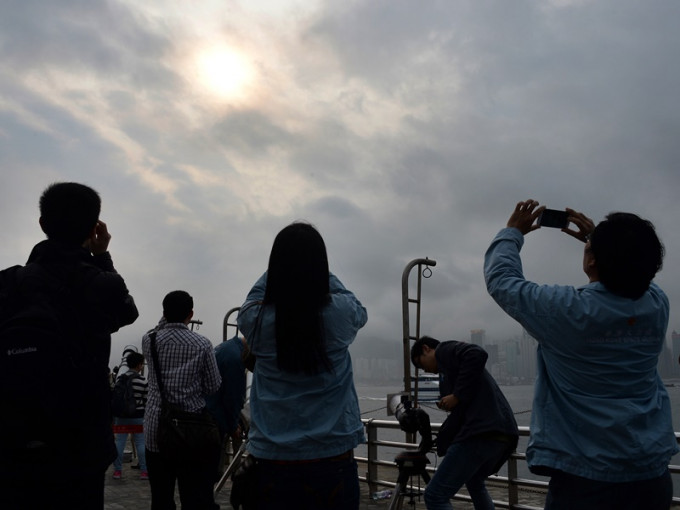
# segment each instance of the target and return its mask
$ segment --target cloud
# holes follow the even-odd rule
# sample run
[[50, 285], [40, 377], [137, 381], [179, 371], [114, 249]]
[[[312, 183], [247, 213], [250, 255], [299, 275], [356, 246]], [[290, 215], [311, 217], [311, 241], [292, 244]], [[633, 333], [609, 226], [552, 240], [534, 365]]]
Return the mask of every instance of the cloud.
[[[428, 257], [437, 261], [431, 278], [423, 280], [423, 330], [443, 338], [468, 339], [470, 329], [487, 328], [487, 338], [501, 341], [520, 332], [485, 293], [481, 260], [490, 240], [505, 223], [515, 203], [530, 196], [554, 208], [573, 207], [598, 220], [611, 210], [630, 210], [652, 219], [667, 247], [667, 264], [659, 279], [673, 303], [680, 299], [680, 285], [673, 269], [680, 247], [677, 229], [680, 150], [678, 146], [680, 70], [674, 65], [680, 46], [677, 2], [589, 1], [437, 2], [419, 6], [407, 1], [343, 2], [240, 2], [188, 4], [180, 2], [79, 2], [13, 2], [3, 4], [0, 24], [0, 164], [4, 184], [0, 192], [0, 213], [8, 226], [0, 234], [0, 261], [6, 266], [24, 261], [32, 245], [43, 237], [37, 226], [37, 199], [44, 186], [55, 180], [80, 180], [100, 190], [104, 201], [103, 218], [111, 227], [113, 260], [140, 304], [142, 318], [116, 335], [113, 349], [135, 342], [158, 320], [161, 299], [167, 291], [184, 287], [194, 295], [203, 332], [214, 341], [220, 340], [223, 314], [241, 301], [265, 268], [275, 234], [288, 223], [302, 218], [316, 225], [326, 240], [332, 269], [369, 309], [365, 338], [402, 339], [402, 271], [412, 259]], [[581, 246], [556, 231], [543, 229], [528, 236], [523, 255], [526, 276], [544, 283], [582, 284]], [[254, 76], [240, 94], [219, 96], [196, 69], [202, 51], [225, 47], [246, 58]], [[671, 329], [678, 329], [676, 313], [671, 312]]]

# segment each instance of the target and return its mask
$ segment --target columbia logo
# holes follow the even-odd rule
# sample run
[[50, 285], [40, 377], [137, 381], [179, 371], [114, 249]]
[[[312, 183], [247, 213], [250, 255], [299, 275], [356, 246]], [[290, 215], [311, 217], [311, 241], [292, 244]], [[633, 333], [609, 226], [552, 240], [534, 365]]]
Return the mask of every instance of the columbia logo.
[[26, 348], [22, 348], [8, 349], [7, 354], [8, 356], [24, 354], [36, 352], [39, 350], [35, 347], [28, 347]]

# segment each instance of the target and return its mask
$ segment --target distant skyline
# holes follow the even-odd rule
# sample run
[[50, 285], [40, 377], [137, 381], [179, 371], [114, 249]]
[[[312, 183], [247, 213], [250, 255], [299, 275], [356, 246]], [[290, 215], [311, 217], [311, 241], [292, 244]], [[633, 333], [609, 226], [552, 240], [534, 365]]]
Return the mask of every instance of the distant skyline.
[[[251, 286], [265, 270], [274, 236], [286, 225], [301, 218], [315, 224], [327, 242], [331, 269], [368, 309], [369, 320], [356, 342], [384, 339], [401, 348], [401, 274], [410, 260], [426, 257], [437, 260], [431, 278], [423, 280], [422, 334], [467, 340], [472, 329], [484, 329], [490, 342], [521, 334], [521, 327], [503, 313], [486, 292], [482, 273], [483, 253], [518, 201], [533, 198], [553, 208], [573, 207], [599, 221], [611, 210], [635, 211], [655, 224], [668, 252], [658, 280], [671, 301], [670, 331], [679, 329], [680, 191], [680, 65], [680, 3], [669, 0], [547, 0], [424, 2], [393, 0], [334, 2], [323, 0], [178, 1], [80, 0], [41, 2], [8, 0], [0, 6], [0, 169], [0, 209], [5, 227], [0, 232], [0, 267], [24, 263], [33, 245], [44, 238], [38, 226], [37, 198], [49, 182], [71, 180], [90, 184], [103, 195], [102, 217], [112, 232], [111, 254], [140, 308], [140, 320], [114, 335], [111, 363], [116, 363], [126, 344], [140, 345], [142, 335], [159, 320], [163, 295], [182, 288], [193, 294], [202, 333], [218, 344], [225, 312], [243, 302]], [[542, 229], [527, 236], [522, 255], [526, 276], [541, 283], [583, 285], [582, 244], [553, 229]]]

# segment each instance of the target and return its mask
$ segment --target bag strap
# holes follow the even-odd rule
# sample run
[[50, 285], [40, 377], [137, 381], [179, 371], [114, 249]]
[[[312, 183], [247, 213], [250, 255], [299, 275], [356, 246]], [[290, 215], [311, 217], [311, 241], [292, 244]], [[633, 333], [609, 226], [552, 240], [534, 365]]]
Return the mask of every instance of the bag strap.
[[157, 331], [154, 330], [149, 336], [150, 342], [151, 351], [157, 383], [159, 391], [161, 398], [162, 404], [168, 403], [167, 399], [165, 398], [163, 385], [156, 342]]

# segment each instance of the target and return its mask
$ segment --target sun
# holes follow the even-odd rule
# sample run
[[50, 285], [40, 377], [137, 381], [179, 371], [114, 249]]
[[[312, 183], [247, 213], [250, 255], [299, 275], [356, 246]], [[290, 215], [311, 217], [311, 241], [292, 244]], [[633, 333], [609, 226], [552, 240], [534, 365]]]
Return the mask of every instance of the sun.
[[204, 89], [224, 100], [235, 101], [246, 99], [253, 85], [255, 74], [253, 63], [242, 53], [227, 46], [214, 46], [199, 53], [197, 57], [197, 63], [198, 80]]

